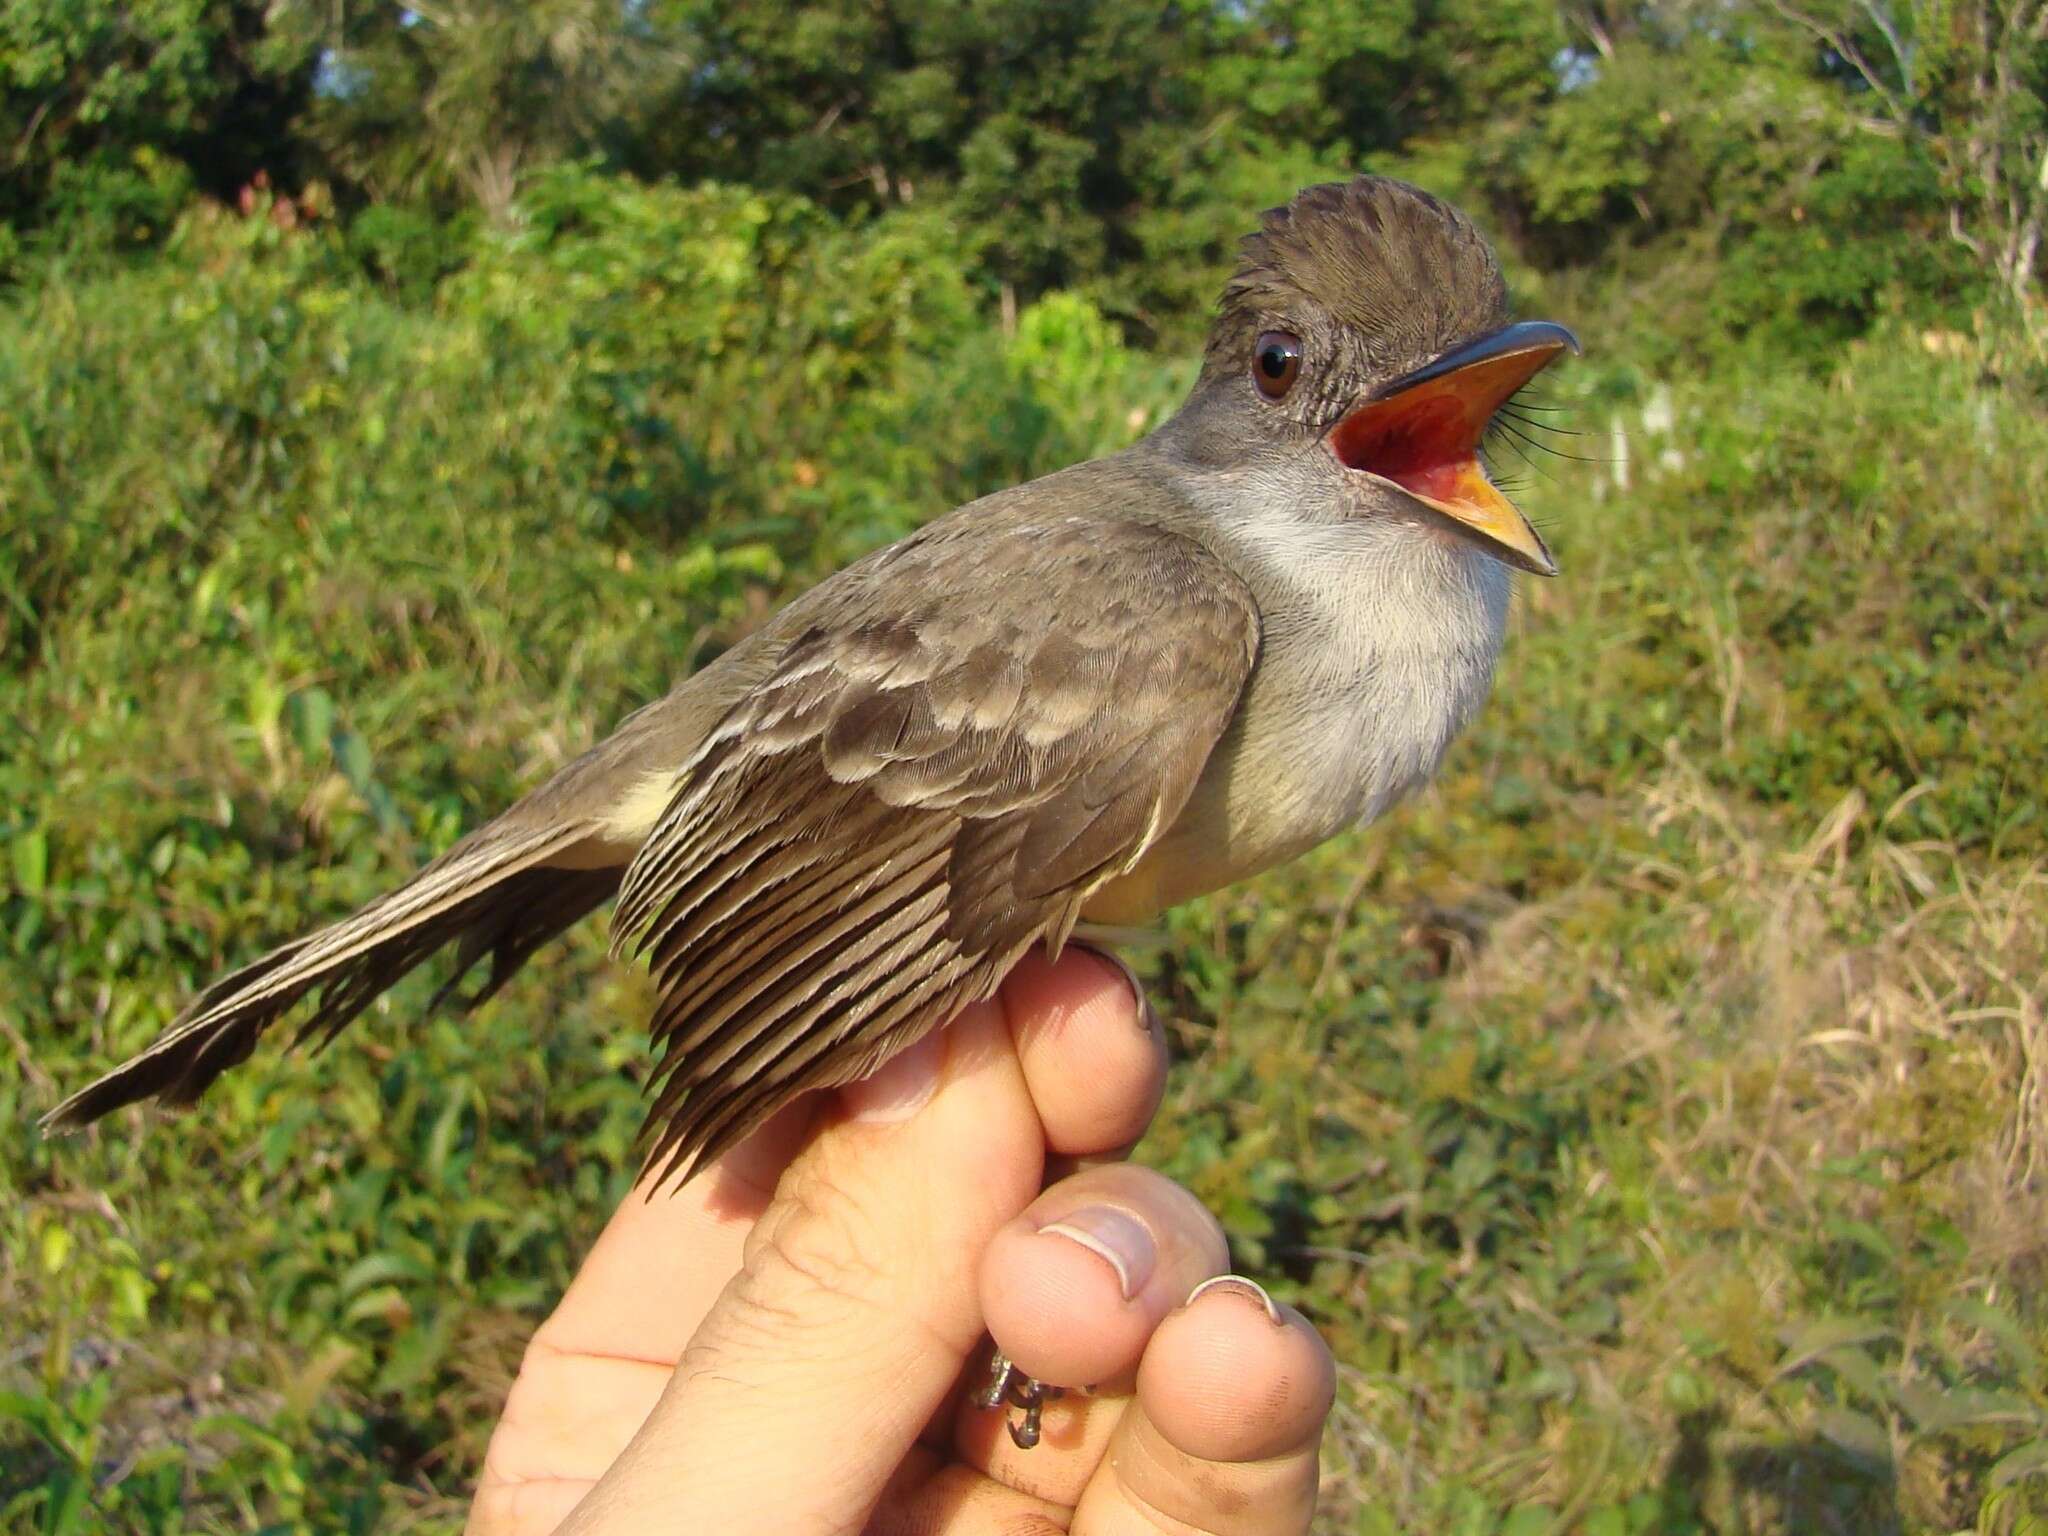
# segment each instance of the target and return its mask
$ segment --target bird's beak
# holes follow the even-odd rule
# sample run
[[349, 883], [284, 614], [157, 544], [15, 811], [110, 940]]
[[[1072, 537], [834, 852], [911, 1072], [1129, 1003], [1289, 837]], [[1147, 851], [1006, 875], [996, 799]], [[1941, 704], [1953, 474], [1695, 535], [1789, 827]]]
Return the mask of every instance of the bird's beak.
[[1385, 480], [1448, 520], [1454, 528], [1502, 560], [1539, 575], [1555, 575], [1558, 568], [1541, 537], [1527, 519], [1488, 478], [1477, 456], [1483, 435], [1495, 414], [1527, 381], [1567, 349], [1576, 355], [1581, 347], [1571, 330], [1550, 322], [1518, 322], [1455, 350], [1384, 386], [1338, 421], [1326, 437], [1333, 454], [1348, 468]]

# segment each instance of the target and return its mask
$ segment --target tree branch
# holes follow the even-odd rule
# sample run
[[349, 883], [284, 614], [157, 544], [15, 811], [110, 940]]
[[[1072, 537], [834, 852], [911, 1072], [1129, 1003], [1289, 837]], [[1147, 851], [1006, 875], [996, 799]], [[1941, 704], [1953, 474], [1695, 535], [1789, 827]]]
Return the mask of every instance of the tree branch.
[[1820, 41], [1857, 72], [1892, 117], [1903, 128], [1910, 128], [1912, 121], [1910, 110], [1898, 92], [1880, 76], [1842, 31], [1780, 0], [1769, 0], [1771, 9], [1788, 22], [1804, 30]]
[[1899, 75], [1901, 90], [1909, 102], [1916, 94], [1913, 77], [1912, 50], [1908, 45], [1903, 44], [1891, 19], [1877, 0], [1859, 0], [1860, 6], [1885, 40], [1892, 54]]

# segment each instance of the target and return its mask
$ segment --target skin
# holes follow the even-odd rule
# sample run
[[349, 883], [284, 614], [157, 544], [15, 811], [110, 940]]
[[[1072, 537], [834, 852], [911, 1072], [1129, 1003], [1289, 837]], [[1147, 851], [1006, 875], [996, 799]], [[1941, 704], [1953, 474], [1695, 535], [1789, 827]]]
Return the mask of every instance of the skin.
[[[1293, 1536], [1310, 1528], [1320, 1436], [1335, 1390], [1333, 1361], [1306, 1321], [1235, 1278], [1189, 1294], [1224, 1270], [1228, 1255], [1216, 1221], [1179, 1185], [1119, 1160], [1157, 1111], [1165, 1080], [1164, 1039], [1119, 964], [1078, 948], [1056, 963], [1029, 956], [997, 992], [864, 1083], [799, 1102], [671, 1198], [630, 1198], [616, 1211], [557, 1310], [535, 1335], [494, 1436], [468, 1527], [477, 1536], [694, 1529], [939, 1536], [1051, 1533]], [[1040, 1446], [1019, 1452], [1003, 1429], [1005, 1415], [963, 1401], [986, 1363], [985, 1328], [1026, 1371], [1099, 1385], [1050, 1405]], [[1100, 1229], [1104, 1209], [1125, 1253], [1122, 1267], [1053, 1228]]]

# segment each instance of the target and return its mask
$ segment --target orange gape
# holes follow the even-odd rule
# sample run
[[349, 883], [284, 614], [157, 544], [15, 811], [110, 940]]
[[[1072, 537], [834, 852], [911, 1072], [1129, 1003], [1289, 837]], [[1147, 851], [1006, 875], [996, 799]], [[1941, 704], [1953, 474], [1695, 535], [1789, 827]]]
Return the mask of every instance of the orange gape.
[[1555, 346], [1530, 348], [1472, 364], [1355, 409], [1331, 431], [1331, 446], [1346, 467], [1373, 473], [1430, 502], [1485, 506], [1501, 498], [1477, 461], [1477, 450], [1493, 414], [1556, 354]]
[[1494, 414], [1563, 348], [1564, 342], [1545, 334], [1494, 356], [1477, 358], [1436, 376], [1394, 386], [1391, 393], [1351, 410], [1328, 434], [1329, 448], [1346, 467], [1381, 478], [1530, 562], [1530, 569], [1551, 570], [1548, 555], [1513, 505], [1489, 480], [1478, 458], [1479, 445]]

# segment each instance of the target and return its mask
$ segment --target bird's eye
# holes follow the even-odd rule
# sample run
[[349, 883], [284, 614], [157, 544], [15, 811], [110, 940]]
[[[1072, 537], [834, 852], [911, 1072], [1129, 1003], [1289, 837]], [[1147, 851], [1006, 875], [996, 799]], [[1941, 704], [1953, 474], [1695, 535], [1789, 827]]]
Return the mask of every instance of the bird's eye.
[[1300, 370], [1303, 350], [1299, 338], [1290, 333], [1275, 331], [1262, 334], [1255, 346], [1252, 371], [1256, 387], [1267, 400], [1277, 402], [1287, 394], [1295, 382]]

